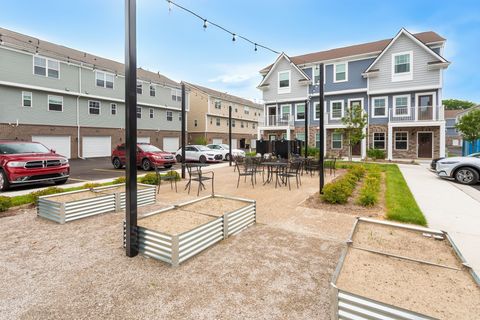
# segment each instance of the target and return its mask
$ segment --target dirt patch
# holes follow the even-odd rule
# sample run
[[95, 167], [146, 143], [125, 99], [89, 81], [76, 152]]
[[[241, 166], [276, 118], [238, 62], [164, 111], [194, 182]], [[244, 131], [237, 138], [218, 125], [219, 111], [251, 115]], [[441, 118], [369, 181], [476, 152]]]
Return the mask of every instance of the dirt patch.
[[382, 302], [441, 319], [477, 319], [480, 312], [480, 290], [470, 275], [464, 271], [459, 271], [386, 256], [357, 249], [349, 248], [345, 261], [337, 282], [338, 288], [349, 292]]
[[234, 211], [246, 206], [250, 205], [250, 203], [240, 201], [231, 199], [219, 198], [207, 198], [207, 199], [184, 206], [181, 207], [182, 210], [196, 212], [211, 215], [218, 216], [222, 216], [226, 213]]
[[191, 230], [202, 225], [214, 220], [214, 217], [201, 214], [189, 211], [185, 211], [180, 209], [174, 209], [167, 211], [138, 220], [138, 225], [152, 230], [157, 231], [171, 235], [177, 235]]

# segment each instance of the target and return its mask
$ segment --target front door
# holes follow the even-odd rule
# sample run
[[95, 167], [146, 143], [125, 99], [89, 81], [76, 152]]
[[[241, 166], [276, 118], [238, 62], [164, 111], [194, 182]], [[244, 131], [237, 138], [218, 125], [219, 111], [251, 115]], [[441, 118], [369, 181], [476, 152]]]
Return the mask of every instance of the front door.
[[433, 133], [431, 132], [419, 132], [418, 135], [417, 139], [418, 149], [418, 155], [417, 153], [418, 158], [432, 158], [433, 156]]
[[352, 155], [355, 156], [361, 156], [361, 142], [358, 142], [358, 143], [352, 146]]
[[433, 120], [433, 97], [432, 93], [427, 95], [420, 95], [419, 94], [417, 103], [418, 107], [418, 120]]
[[275, 126], [276, 124], [276, 106], [269, 106], [268, 109], [268, 117], [267, 122], [269, 126]]

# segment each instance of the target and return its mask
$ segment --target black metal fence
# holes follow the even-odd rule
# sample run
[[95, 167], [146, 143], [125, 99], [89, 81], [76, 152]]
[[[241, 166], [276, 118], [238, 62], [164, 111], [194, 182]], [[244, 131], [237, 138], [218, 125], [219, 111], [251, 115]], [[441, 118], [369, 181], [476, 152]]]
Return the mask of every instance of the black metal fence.
[[256, 140], [256, 152], [262, 155], [267, 154], [271, 154], [281, 158], [289, 158], [290, 155], [295, 154], [300, 155], [302, 148], [304, 148], [304, 142], [300, 140], [285, 140], [280, 140], [269, 141], [265, 140]]

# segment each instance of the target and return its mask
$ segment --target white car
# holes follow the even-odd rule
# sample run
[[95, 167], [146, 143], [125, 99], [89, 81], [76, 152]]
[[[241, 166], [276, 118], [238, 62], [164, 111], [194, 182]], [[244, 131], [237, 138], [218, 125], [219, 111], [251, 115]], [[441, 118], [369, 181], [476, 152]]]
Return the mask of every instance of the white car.
[[[213, 150], [221, 152], [224, 160], [230, 160], [229, 147], [229, 145], [225, 144], [211, 144], [207, 145], [207, 147]], [[245, 157], [245, 152], [242, 150], [234, 148], [232, 148], [232, 153], [234, 157]]]
[[441, 159], [436, 162], [436, 166], [435, 170], [439, 177], [448, 178], [454, 179], [461, 184], [465, 184], [472, 185], [480, 182], [480, 153], [475, 153], [465, 157], [453, 157]]
[[[198, 161], [202, 163], [211, 162], [217, 162], [222, 161], [223, 158], [222, 153], [211, 149], [203, 145], [187, 145], [185, 148], [185, 155], [186, 161]], [[178, 163], [182, 161], [182, 150], [181, 148], [176, 151], [175, 157]]]

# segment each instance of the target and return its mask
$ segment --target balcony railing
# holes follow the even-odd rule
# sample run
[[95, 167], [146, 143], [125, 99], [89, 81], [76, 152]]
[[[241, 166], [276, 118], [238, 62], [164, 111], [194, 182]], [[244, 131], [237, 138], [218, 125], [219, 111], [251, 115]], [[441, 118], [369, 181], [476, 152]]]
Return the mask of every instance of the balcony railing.
[[266, 122], [262, 123], [259, 123], [259, 126], [275, 127], [288, 126], [294, 126], [294, 116], [285, 114], [286, 115], [274, 115], [266, 116]]
[[393, 108], [389, 109], [389, 122], [397, 122], [420, 121], [428, 121], [443, 120], [443, 113], [439, 111], [441, 111], [442, 107], [424, 106], [420, 106], [416, 107], [401, 107]]

